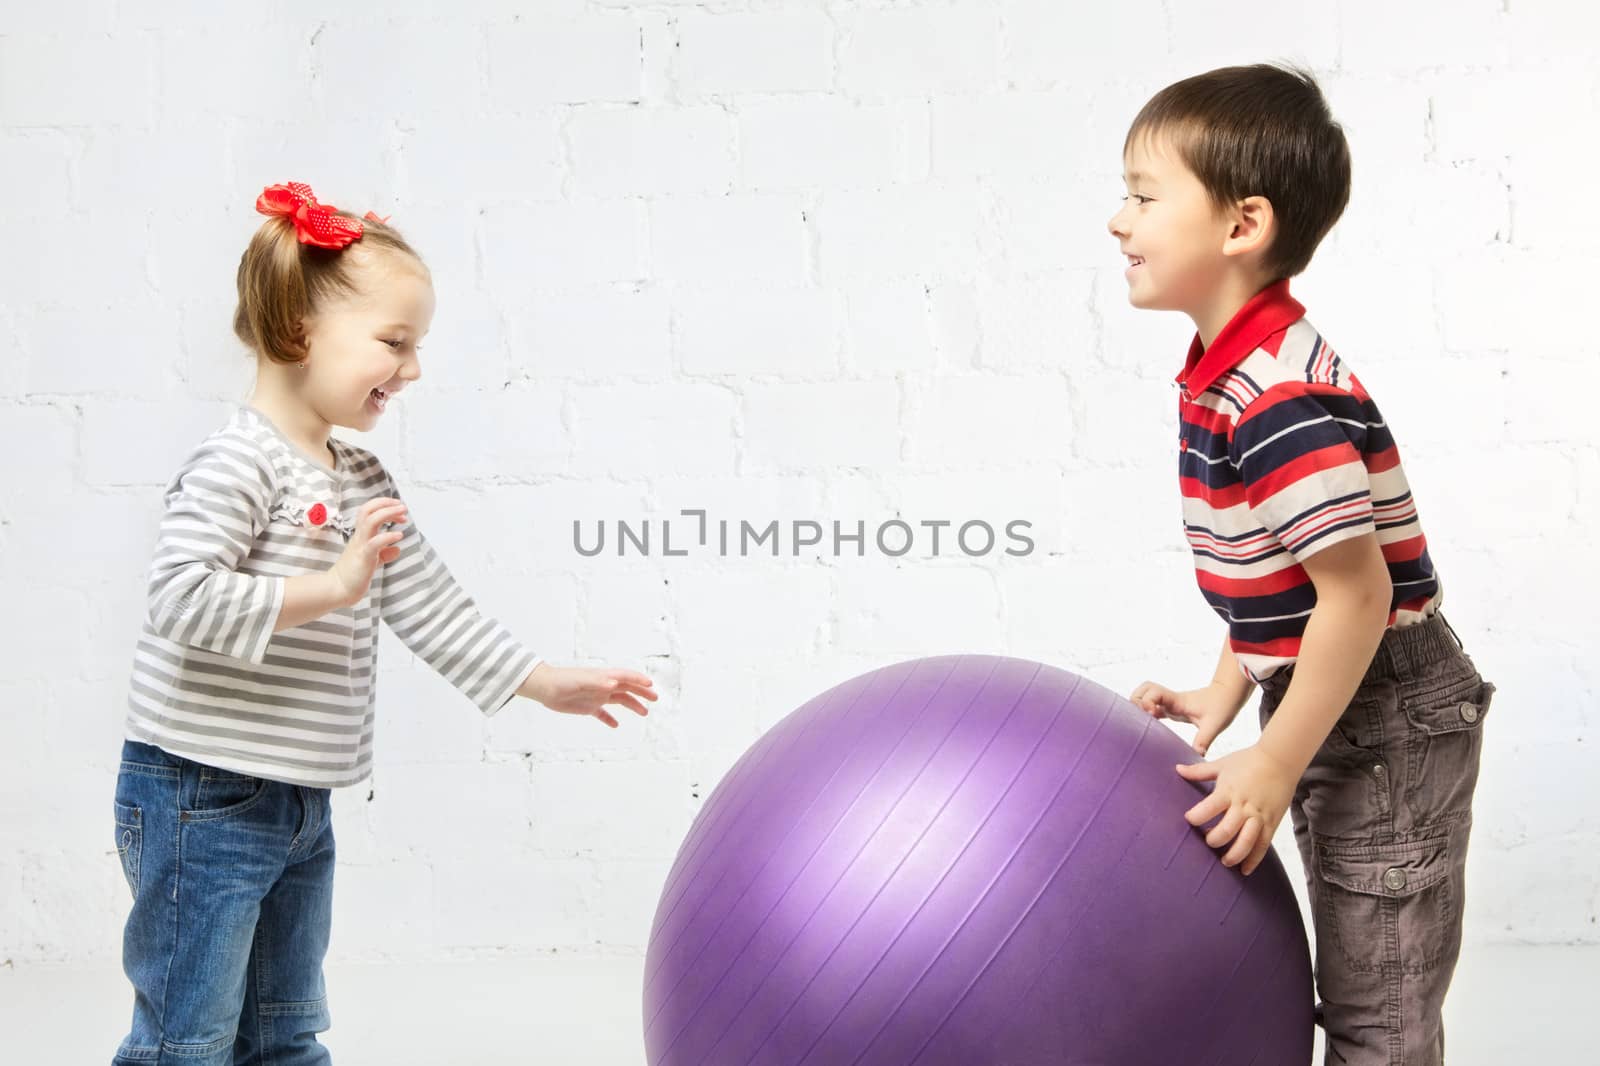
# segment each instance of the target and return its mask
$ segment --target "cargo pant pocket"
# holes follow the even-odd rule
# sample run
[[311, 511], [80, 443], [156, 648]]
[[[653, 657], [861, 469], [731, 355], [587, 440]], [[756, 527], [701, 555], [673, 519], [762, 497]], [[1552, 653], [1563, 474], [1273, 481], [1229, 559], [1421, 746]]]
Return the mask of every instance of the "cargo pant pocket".
[[1454, 954], [1459, 927], [1452, 884], [1449, 837], [1395, 843], [1364, 845], [1326, 842], [1317, 845], [1317, 860], [1320, 883], [1317, 933], [1336, 944], [1336, 952], [1318, 952], [1324, 964], [1341, 965], [1354, 973], [1426, 973]]
[[1409, 729], [1408, 782], [1406, 801], [1414, 824], [1419, 830], [1429, 826], [1443, 826], [1470, 821], [1472, 800], [1478, 777], [1483, 738], [1482, 729], [1496, 690], [1494, 684], [1482, 680], [1469, 664], [1443, 683], [1421, 692], [1401, 690], [1401, 703]]

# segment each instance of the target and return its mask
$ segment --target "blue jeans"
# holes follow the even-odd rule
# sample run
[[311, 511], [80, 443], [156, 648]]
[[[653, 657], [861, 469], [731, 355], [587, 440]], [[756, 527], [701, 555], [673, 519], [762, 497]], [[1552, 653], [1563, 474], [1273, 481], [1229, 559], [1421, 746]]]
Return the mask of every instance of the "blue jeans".
[[331, 1062], [316, 1034], [329, 1028], [322, 964], [329, 938], [335, 853], [328, 790], [291, 785], [214, 768], [133, 740], [125, 740], [114, 801], [117, 850], [134, 900], [124, 930], [123, 965], [135, 991], [132, 1027], [113, 1060], [114, 1064], [181, 1063], [185, 1066], [312, 1066]]

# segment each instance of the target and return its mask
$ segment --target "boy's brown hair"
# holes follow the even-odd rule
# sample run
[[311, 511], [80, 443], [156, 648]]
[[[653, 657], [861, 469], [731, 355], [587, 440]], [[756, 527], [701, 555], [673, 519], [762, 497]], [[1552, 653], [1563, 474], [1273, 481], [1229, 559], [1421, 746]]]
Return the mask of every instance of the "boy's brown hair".
[[1253, 194], [1265, 197], [1271, 204], [1278, 230], [1262, 261], [1274, 282], [1303, 272], [1321, 240], [1341, 216], [1350, 196], [1350, 152], [1342, 127], [1335, 120], [1311, 72], [1293, 64], [1260, 64], [1220, 68], [1170, 84], [1149, 100], [1134, 119], [1125, 140], [1124, 154], [1138, 137], [1161, 137], [1196, 176], [1220, 211]]
[[427, 278], [428, 272], [420, 257], [395, 228], [339, 209], [334, 213], [361, 222], [363, 235], [343, 250], [300, 243], [293, 222], [285, 216], [272, 216], [261, 223], [242, 256], [237, 273], [238, 302], [233, 319], [234, 332], [248, 347], [278, 363], [295, 363], [305, 357], [300, 321], [337, 297], [361, 295], [354, 258], [373, 264], [382, 252], [387, 266], [411, 268]]

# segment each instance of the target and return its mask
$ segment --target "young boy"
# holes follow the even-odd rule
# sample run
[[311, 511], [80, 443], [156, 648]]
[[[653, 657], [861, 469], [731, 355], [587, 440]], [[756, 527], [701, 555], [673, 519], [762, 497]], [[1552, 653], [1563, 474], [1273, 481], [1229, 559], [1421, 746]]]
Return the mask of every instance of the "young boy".
[[1260, 683], [1261, 739], [1241, 752], [1178, 770], [1190, 781], [1215, 781], [1214, 790], [1185, 815], [1197, 827], [1217, 820], [1205, 839], [1248, 876], [1263, 859], [1287, 808], [1304, 864], [1314, 920], [1319, 1021], [1327, 1032], [1328, 1064], [1439, 1064], [1444, 1053], [1441, 1006], [1460, 951], [1466, 857], [1484, 716], [1492, 694], [1439, 610], [1443, 596], [1396, 446], [1383, 417], [1352, 369], [1314, 328], [1287, 289], [1348, 203], [1349, 147], [1311, 74], [1299, 68], [1257, 65], [1219, 69], [1172, 84], [1150, 100], [1133, 121], [1123, 149], [1128, 196], [1107, 227], [1129, 259], [1126, 277], [1134, 307], [1185, 311], [1198, 328], [1180, 373], [1179, 471], [1184, 521], [1202, 593], [1228, 626], [1212, 683], [1183, 692], [1145, 681], [1131, 695], [1146, 712], [1195, 724], [1195, 749], [1203, 754]]

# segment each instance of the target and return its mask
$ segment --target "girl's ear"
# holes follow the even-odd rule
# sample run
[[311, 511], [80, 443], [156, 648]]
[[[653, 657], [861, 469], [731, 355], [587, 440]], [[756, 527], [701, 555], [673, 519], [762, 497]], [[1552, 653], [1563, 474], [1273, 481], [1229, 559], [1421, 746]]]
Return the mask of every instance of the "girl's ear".
[[289, 353], [302, 360], [309, 354], [308, 325], [308, 319], [301, 318], [297, 324], [291, 336], [286, 343]]

